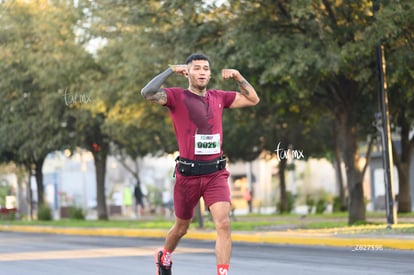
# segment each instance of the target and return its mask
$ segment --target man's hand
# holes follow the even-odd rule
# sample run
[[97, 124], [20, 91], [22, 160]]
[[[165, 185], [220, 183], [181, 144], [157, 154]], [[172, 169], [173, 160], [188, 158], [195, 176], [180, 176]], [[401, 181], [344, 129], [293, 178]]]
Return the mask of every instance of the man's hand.
[[223, 79], [230, 79], [232, 78], [236, 80], [237, 81], [241, 81], [243, 77], [241, 75], [239, 71], [234, 69], [222, 69], [221, 74]]
[[188, 66], [185, 64], [180, 64], [178, 65], [169, 65], [169, 66], [173, 71], [175, 73], [179, 75], [188, 76]]

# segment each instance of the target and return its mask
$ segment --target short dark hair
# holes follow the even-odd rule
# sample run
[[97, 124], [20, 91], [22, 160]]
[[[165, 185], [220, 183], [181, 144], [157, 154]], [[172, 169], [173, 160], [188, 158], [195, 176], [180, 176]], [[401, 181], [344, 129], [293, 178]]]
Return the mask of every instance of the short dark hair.
[[185, 62], [187, 65], [193, 61], [196, 60], [205, 60], [209, 62], [210, 65], [211, 63], [209, 57], [207, 55], [198, 53], [194, 53], [187, 57], [186, 61]]

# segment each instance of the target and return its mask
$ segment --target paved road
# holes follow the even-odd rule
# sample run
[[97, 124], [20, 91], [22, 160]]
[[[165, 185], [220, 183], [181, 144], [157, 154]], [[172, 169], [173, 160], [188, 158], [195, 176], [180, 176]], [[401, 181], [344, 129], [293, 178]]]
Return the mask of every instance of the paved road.
[[[163, 241], [159, 239], [149, 239], [122, 237], [109, 237], [62, 235], [30, 233], [0, 232], [0, 275], [43, 275], [47, 274], [60, 275], [84, 275], [88, 274], [111, 275], [154, 275], [153, 253]], [[337, 275], [346, 274], [358, 275], [377, 274], [414, 274], [414, 251], [381, 249], [380, 247], [359, 247], [347, 248], [300, 246], [293, 246], [247, 243], [234, 243], [233, 255], [230, 275], [267, 275], [282, 274], [286, 275], [331, 274]], [[183, 240], [173, 258], [174, 262], [174, 275], [215, 275], [214, 243], [210, 241]]]

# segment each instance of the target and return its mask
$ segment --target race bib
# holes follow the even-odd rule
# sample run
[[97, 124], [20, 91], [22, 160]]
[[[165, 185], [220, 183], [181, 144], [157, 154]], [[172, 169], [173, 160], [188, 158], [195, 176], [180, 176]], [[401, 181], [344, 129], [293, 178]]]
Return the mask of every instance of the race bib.
[[207, 135], [200, 134], [196, 134], [195, 137], [195, 154], [198, 155], [202, 155], [219, 154], [221, 150], [220, 149], [220, 136], [219, 134]]

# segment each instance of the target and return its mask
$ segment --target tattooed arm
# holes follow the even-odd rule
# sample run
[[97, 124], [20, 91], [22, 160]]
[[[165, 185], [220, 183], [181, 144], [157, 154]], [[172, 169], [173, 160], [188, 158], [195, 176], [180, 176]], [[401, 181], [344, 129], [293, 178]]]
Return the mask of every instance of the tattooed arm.
[[148, 83], [145, 86], [141, 91], [141, 95], [147, 100], [157, 103], [164, 106], [167, 102], [167, 96], [165, 92], [161, 87], [168, 77], [174, 73], [179, 75], [186, 76], [187, 74], [187, 65], [169, 65], [168, 69], [156, 76]]
[[168, 68], [163, 72], [154, 77], [154, 78], [143, 87], [141, 91], [141, 95], [147, 100], [157, 103], [161, 105], [165, 105], [167, 102], [167, 97], [165, 92], [161, 87], [162, 85], [170, 75], [174, 73], [175, 72], [171, 69], [173, 68]]
[[236, 98], [231, 105], [230, 108], [237, 108], [251, 106], [258, 104], [260, 100], [255, 90], [251, 84], [241, 75], [239, 71], [232, 69], [222, 69], [222, 75], [223, 79], [228, 79], [232, 78], [235, 79], [239, 86], [240, 92], [236, 94]]

